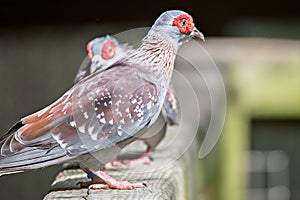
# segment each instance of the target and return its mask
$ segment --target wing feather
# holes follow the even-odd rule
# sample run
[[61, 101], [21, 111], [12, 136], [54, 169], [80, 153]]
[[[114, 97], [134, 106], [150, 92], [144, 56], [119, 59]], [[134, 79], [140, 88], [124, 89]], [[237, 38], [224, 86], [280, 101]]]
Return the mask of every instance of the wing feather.
[[144, 127], [148, 124], [153, 116], [160, 108], [156, 105], [158, 92], [156, 85], [144, 79], [131, 66], [116, 66], [101, 73], [97, 73], [88, 79], [75, 85], [59, 99], [55, 102], [42, 110], [26, 117], [21, 120], [22, 124], [18, 124], [11, 128], [9, 133], [0, 139], [1, 151], [0, 168], [0, 172], [16, 170], [31, 169], [61, 162], [86, 153], [90, 151], [96, 151], [107, 148], [118, 143], [133, 137]]

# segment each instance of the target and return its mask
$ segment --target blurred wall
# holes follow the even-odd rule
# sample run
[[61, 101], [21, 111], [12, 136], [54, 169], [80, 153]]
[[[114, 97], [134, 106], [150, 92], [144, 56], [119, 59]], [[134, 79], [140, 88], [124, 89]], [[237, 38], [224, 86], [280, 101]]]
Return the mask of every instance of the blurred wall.
[[269, 1], [265, 0], [240, 1], [238, 0], [216, 1], [194, 0], [169, 0], [161, 1], [157, 0], [147, 1], [140, 1], [136, 0], [128, 1], [117, 0], [113, 1], [102, 1], [98, 0], [84, 1], [73, 1], [69, 0], [61, 1], [47, 1], [37, 2], [33, 0], [22, 1], [12, 0], [5, 0], [0, 2], [0, 26], [16, 27], [54, 25], [77, 24], [95, 23], [103, 23], [122, 22], [146, 20], [151, 24], [155, 17], [159, 15], [162, 11], [170, 9], [181, 9], [190, 12], [194, 17], [196, 23], [202, 31], [208, 35], [213, 36], [228, 35], [235, 32], [223, 31], [228, 25], [237, 20], [250, 19], [271, 19], [272, 23], [276, 23], [279, 21], [286, 23], [293, 21], [299, 21], [299, 1], [295, 0], [287, 0], [283, 2], [278, 0]]

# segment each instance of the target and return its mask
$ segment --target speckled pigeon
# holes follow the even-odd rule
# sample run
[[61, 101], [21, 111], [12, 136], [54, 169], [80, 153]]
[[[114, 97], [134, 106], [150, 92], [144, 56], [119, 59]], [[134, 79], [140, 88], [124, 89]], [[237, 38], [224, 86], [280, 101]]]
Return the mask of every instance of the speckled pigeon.
[[[87, 45], [88, 62], [81, 66], [79, 70], [75, 79], [74, 83], [76, 83], [87, 76], [97, 71], [104, 71], [111, 64], [115, 62], [117, 58], [131, 49], [133, 48], [126, 44], [120, 44], [115, 38], [110, 36], [103, 37], [97, 38], [90, 41]], [[162, 112], [158, 121], [160, 128], [159, 133], [152, 133], [149, 131], [145, 134], [140, 139], [144, 141], [147, 146], [146, 152], [139, 157], [139, 158], [131, 160], [125, 160], [124, 163], [131, 166], [136, 163], [149, 164], [150, 162], [150, 154], [153, 150], [160, 142], [164, 136], [166, 132], [166, 121], [171, 125], [177, 124], [177, 120], [176, 115], [178, 111], [178, 103], [173, 86], [170, 82], [170, 86], [167, 92]], [[106, 166], [106, 168], [114, 168], [122, 166], [120, 162], [117, 157], [113, 161]]]
[[5, 174], [18, 172], [28, 169], [34, 169], [69, 161], [79, 162], [81, 167], [86, 173], [93, 173], [92, 181], [80, 185], [95, 189], [106, 187], [118, 189], [132, 189], [146, 186], [141, 183], [132, 183], [125, 181], [117, 181], [100, 169], [102, 165], [112, 160], [123, 147], [137, 139], [142, 133], [142, 129], [153, 124], [158, 117], [164, 101], [171, 77], [178, 48], [192, 37], [204, 40], [203, 34], [195, 28], [192, 17], [183, 11], [172, 10], [163, 13], [156, 21], [137, 49], [133, 49], [124, 56], [120, 58], [106, 70], [102, 72], [94, 73], [78, 82], [57, 100], [53, 103], [39, 111], [23, 118], [12, 127], [0, 139], [0, 174]]
[[77, 73], [74, 83], [75, 84], [81, 80], [82, 79], [95, 72], [99, 70], [103, 71], [104, 70], [117, 60], [119, 56], [131, 49], [132, 49], [129, 45], [125, 44], [120, 44], [115, 38], [108, 35], [104, 37], [95, 38], [88, 43], [86, 48], [88, 56], [87, 55], [87, 60], [85, 60], [80, 68]]

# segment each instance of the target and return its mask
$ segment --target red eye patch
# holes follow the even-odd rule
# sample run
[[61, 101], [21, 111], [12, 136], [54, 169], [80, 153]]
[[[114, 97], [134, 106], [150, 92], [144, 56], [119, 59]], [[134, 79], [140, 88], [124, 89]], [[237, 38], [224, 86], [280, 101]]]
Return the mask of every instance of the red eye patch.
[[188, 34], [193, 31], [194, 27], [193, 19], [190, 15], [184, 14], [182, 14], [180, 15], [174, 19], [173, 24], [171, 25], [176, 26], [177, 26], [181, 33], [186, 34]]
[[87, 48], [86, 49], [88, 54], [88, 58], [91, 59], [92, 59], [93, 55], [93, 52], [91, 48], [91, 43], [90, 41], [87, 45]]
[[102, 54], [101, 55], [103, 59], [110, 59], [115, 56], [116, 50], [116, 44], [111, 40], [106, 41], [103, 45], [102, 52]]

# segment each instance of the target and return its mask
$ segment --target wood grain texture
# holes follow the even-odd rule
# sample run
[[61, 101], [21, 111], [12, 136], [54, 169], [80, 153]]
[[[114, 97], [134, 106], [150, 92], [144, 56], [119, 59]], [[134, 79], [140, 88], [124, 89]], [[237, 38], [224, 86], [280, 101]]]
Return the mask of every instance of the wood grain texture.
[[[198, 179], [194, 177], [192, 164], [194, 159], [192, 157], [193, 153], [196, 148], [196, 143], [193, 143], [192, 147], [183, 154], [179, 152], [186, 148], [180, 148], [180, 145], [185, 145], [180, 140], [179, 134], [176, 134], [178, 128], [171, 128], [164, 141], [152, 155], [153, 161], [150, 165], [139, 166], [131, 169], [127, 168], [114, 171], [113, 170], [107, 171], [111, 176], [118, 180], [125, 180], [133, 182], [143, 182], [148, 186], [142, 189], [128, 190], [114, 190], [110, 189], [94, 190], [83, 189], [76, 185], [79, 182], [88, 180], [85, 174], [79, 169], [68, 169], [59, 173], [52, 185], [50, 192], [44, 197], [45, 200], [60, 199], [120, 199], [132, 200], [137, 199], [147, 199], [151, 200], [158, 199], [188, 199], [189, 193], [193, 193], [190, 191], [185, 191], [189, 188], [194, 189], [188, 185], [194, 185], [194, 181]], [[127, 152], [131, 152], [135, 149], [140, 149], [143, 143], [139, 142], [137, 144], [133, 144], [127, 148]]]

